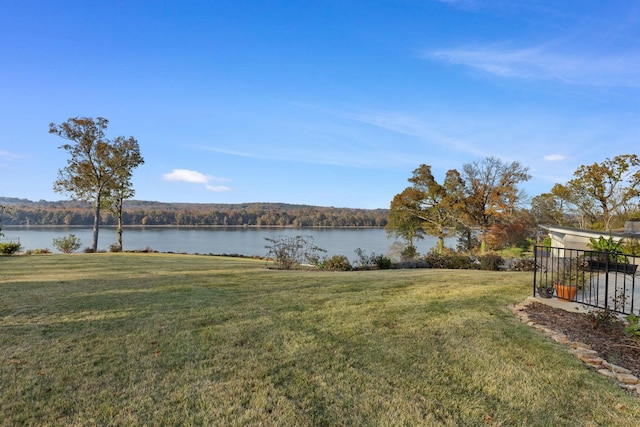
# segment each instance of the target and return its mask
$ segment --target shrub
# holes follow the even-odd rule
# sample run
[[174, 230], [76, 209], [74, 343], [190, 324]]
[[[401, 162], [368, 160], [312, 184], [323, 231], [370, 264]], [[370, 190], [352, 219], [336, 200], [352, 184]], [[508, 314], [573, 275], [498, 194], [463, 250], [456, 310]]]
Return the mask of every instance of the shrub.
[[318, 264], [321, 268], [329, 270], [342, 271], [348, 271], [353, 269], [347, 257], [343, 255], [335, 255], [330, 258], [324, 259], [322, 262]]
[[272, 238], [264, 238], [271, 244], [264, 247], [268, 249], [267, 258], [267, 262], [272, 261], [275, 265], [277, 269], [291, 269], [305, 263], [318, 264], [319, 257], [318, 253], [327, 251], [314, 245], [312, 236], [297, 236], [293, 237], [285, 236], [277, 236]]
[[82, 241], [73, 234], [70, 234], [66, 237], [57, 238], [53, 239], [53, 246], [62, 252], [66, 254], [71, 253], [79, 249], [82, 245]]
[[535, 269], [535, 260], [532, 258], [522, 258], [520, 259], [519, 259], [513, 264], [511, 269], [514, 271], [534, 271]]
[[476, 266], [470, 257], [465, 255], [459, 254], [453, 254], [444, 257], [448, 259], [448, 268], [455, 269], [472, 269], [476, 268]]
[[40, 248], [38, 249], [28, 250], [24, 253], [27, 255], [33, 255], [46, 254], [50, 254], [51, 252], [51, 250], [47, 248]]
[[359, 268], [366, 269], [376, 267], [379, 269], [391, 269], [392, 260], [388, 257], [383, 255], [378, 255], [372, 252], [369, 256], [362, 248], [358, 248], [354, 251], [358, 257], [357, 264]]
[[19, 251], [21, 247], [20, 243], [11, 242], [7, 242], [5, 243], [0, 243], [0, 254], [9, 255], [13, 254]]
[[407, 245], [406, 247], [402, 249], [401, 254], [401, 258], [403, 261], [412, 260], [416, 259], [418, 255], [417, 248], [413, 245]]
[[391, 267], [392, 262], [390, 258], [386, 256], [382, 255], [378, 255], [374, 257], [374, 262], [376, 266], [380, 269], [390, 269]]
[[117, 243], [114, 243], [109, 246], [109, 252], [122, 252], [122, 250], [121, 246]]
[[399, 269], [405, 269], [426, 268], [430, 268], [431, 266], [424, 260], [419, 259], [417, 260], [401, 261], [397, 263], [392, 263], [391, 267]]
[[480, 269], [485, 270], [495, 271], [499, 270], [504, 263], [504, 259], [500, 256], [496, 254], [488, 254], [483, 256], [479, 257], [480, 265]]
[[444, 255], [439, 254], [432, 252], [425, 255], [424, 259], [427, 264], [429, 268], [449, 268], [449, 264], [448, 257]]

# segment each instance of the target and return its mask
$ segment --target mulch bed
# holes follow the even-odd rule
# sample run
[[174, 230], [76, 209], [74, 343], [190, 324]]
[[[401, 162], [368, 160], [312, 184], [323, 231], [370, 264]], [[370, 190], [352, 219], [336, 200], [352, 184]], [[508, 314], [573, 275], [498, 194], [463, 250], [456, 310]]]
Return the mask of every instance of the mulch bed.
[[635, 376], [640, 378], [640, 339], [629, 337], [624, 331], [624, 322], [614, 319], [603, 320], [594, 314], [573, 313], [535, 302], [526, 306], [525, 311], [531, 321], [535, 323], [565, 334], [572, 341], [581, 342], [590, 346], [593, 350], [597, 351], [599, 356], [611, 363], [631, 370]]

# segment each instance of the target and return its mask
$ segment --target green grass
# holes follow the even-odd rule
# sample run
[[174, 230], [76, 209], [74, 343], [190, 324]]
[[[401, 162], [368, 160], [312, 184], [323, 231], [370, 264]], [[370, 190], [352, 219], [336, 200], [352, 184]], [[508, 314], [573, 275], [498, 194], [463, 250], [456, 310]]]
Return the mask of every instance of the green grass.
[[395, 270], [354, 272], [266, 271], [263, 261], [199, 256], [155, 254], [77, 254], [0, 258], [0, 425], [285, 425], [296, 426], [373, 425], [478, 425], [533, 426], [636, 425], [640, 416], [640, 401], [622, 392], [615, 385], [578, 363], [563, 347], [517, 321], [508, 308], [530, 294], [531, 273], [430, 270]]

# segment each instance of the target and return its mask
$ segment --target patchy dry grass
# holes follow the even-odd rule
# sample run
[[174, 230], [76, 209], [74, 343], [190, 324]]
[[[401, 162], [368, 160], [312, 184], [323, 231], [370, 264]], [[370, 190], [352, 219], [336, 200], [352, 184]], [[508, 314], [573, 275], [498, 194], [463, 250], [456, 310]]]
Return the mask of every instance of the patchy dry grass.
[[562, 347], [516, 321], [507, 306], [520, 301], [530, 292], [530, 274], [429, 270], [347, 272], [269, 271], [262, 261], [199, 256], [155, 254], [77, 254], [0, 258], [0, 424], [5, 425], [415, 425], [635, 425], [640, 417], [640, 402], [574, 360]]

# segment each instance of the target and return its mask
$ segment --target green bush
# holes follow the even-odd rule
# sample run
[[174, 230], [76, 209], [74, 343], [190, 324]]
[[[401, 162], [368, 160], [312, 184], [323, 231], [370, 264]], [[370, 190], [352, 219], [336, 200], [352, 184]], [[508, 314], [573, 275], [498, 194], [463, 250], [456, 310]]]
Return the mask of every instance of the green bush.
[[349, 271], [353, 269], [347, 257], [343, 255], [335, 255], [330, 258], [326, 258], [319, 264], [322, 268], [327, 270], [344, 271]]
[[376, 266], [380, 269], [390, 269], [391, 267], [392, 262], [390, 258], [386, 256], [382, 255], [378, 255], [374, 257], [374, 262]]
[[500, 256], [496, 254], [488, 254], [479, 258], [480, 264], [480, 269], [483, 270], [498, 271], [504, 263], [504, 259]]
[[431, 252], [424, 256], [424, 259], [427, 264], [429, 268], [449, 268], [449, 261], [447, 256], [435, 253], [436, 252]]
[[532, 258], [521, 258], [514, 263], [511, 269], [511, 270], [516, 271], [534, 271], [535, 269], [535, 260]]
[[469, 256], [458, 254], [446, 255], [445, 258], [448, 258], [448, 268], [455, 269], [475, 269], [476, 267], [472, 260]]
[[50, 254], [51, 252], [51, 250], [47, 248], [40, 248], [38, 249], [28, 250], [24, 253], [27, 255], [33, 255], [46, 254]]
[[354, 262], [356, 266], [361, 269], [368, 269], [377, 267], [379, 269], [390, 269], [392, 264], [392, 260], [388, 257], [384, 255], [379, 255], [372, 252], [369, 256], [362, 248], [358, 248], [354, 251], [358, 257], [358, 260]]
[[82, 241], [73, 234], [70, 234], [66, 237], [57, 238], [53, 239], [53, 246], [62, 252], [66, 254], [71, 253], [79, 249], [82, 245]]
[[416, 259], [418, 255], [417, 248], [413, 245], [409, 245], [402, 249], [401, 254], [401, 259], [404, 261], [412, 260]]
[[0, 254], [9, 255], [13, 254], [19, 251], [21, 247], [21, 243], [7, 242], [5, 243], [0, 243]]

